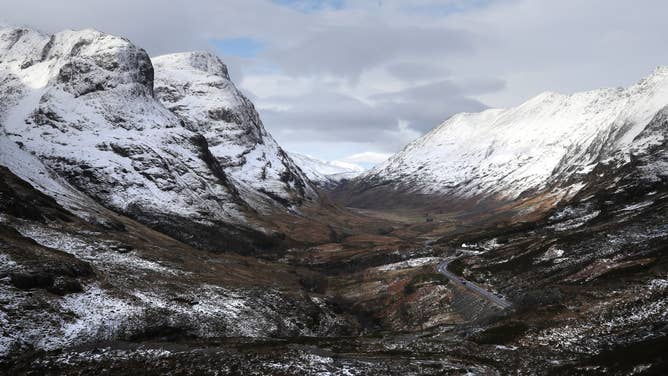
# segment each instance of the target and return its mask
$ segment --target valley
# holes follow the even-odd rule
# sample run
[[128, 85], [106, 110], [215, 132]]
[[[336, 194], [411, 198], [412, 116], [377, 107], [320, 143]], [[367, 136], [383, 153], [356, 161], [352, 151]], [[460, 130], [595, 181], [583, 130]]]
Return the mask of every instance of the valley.
[[[0, 28], [0, 373], [11, 375], [159, 374], [382, 375], [528, 375], [665, 374], [668, 370], [668, 222], [668, 70], [662, 67], [629, 89], [606, 89], [572, 95], [542, 94], [515, 108], [456, 115], [374, 169], [362, 171], [287, 153], [266, 130], [252, 102], [234, 86], [225, 64], [211, 52], [188, 52], [151, 57], [127, 39], [92, 30], [65, 31], [50, 35], [23, 28]], [[477, 140], [466, 138], [475, 127]]]

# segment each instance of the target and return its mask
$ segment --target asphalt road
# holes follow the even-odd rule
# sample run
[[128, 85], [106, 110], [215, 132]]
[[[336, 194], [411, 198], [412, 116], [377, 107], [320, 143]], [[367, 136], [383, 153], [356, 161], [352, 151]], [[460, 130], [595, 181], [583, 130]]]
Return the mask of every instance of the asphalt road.
[[454, 259], [449, 259], [440, 263], [437, 267], [437, 271], [445, 276], [454, 283], [458, 284], [492, 302], [503, 309], [511, 307], [511, 303], [503, 298], [498, 296], [491, 292], [486, 290], [478, 285], [454, 274], [447, 270], [448, 264]]

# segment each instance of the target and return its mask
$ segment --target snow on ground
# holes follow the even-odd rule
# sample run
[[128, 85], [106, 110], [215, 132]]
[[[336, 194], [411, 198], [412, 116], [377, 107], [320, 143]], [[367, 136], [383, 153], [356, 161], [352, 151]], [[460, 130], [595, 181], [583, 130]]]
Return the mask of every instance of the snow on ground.
[[[153, 328], [180, 328], [201, 338], [220, 337], [270, 337], [279, 333], [297, 335], [316, 335], [317, 327], [313, 327], [313, 317], [297, 308], [284, 308], [290, 298], [275, 289], [231, 289], [209, 284], [202, 284], [186, 279], [170, 277], [168, 284], [162, 284], [156, 275], [154, 283], [132, 283], [133, 288], [128, 288], [128, 278], [117, 279], [118, 274], [134, 273], [129, 278], [143, 278], [136, 268], [153, 267], [153, 271], [163, 273], [165, 269], [157, 269], [143, 260], [130, 256], [119, 265], [113, 265], [107, 260], [101, 263], [98, 257], [93, 257], [91, 262], [96, 266], [96, 273], [104, 282], [86, 282], [82, 293], [71, 293], [61, 297], [39, 289], [27, 291], [19, 290], [10, 284], [9, 277], [0, 278], [0, 323], [4, 330], [0, 331], [0, 356], [23, 346], [33, 346], [38, 349], [51, 350], [88, 343], [92, 338], [96, 341], [126, 338]], [[60, 238], [50, 245], [70, 244], [65, 249], [77, 255], [88, 254], [87, 246], [72, 238], [62, 243]], [[0, 272], [11, 272], [16, 266], [4, 255], [0, 254]], [[138, 263], [135, 269], [124, 269], [125, 261]], [[327, 320], [335, 320], [333, 313]], [[41, 309], [30, 309], [37, 306]]]
[[195, 335], [204, 338], [228, 336], [239, 337], [251, 337], [266, 336], [278, 330], [275, 322], [268, 317], [263, 307], [257, 306], [257, 302], [247, 295], [242, 293], [216, 286], [204, 284], [200, 286], [195, 290], [179, 296], [192, 302], [188, 304], [176, 304], [172, 293], [159, 290], [147, 291], [135, 291], [131, 293], [144, 305], [158, 312], [163, 312], [158, 315], [167, 318], [169, 325], [177, 327], [191, 327]]
[[439, 257], [424, 257], [420, 258], [416, 258], [408, 260], [390, 264], [385, 265], [374, 268], [378, 271], [388, 271], [419, 267], [427, 265], [436, 264], [442, 261], [443, 259]]
[[631, 211], [644, 208], [649, 206], [653, 204], [655, 202], [653, 201], [646, 201], [638, 203], [629, 205], [628, 205], [619, 210], [622, 211]]
[[[651, 280], [647, 286], [635, 287], [623, 293], [635, 294], [636, 298], [634, 304], [627, 303], [620, 305], [616, 303], [617, 299], [614, 295], [611, 299], [598, 303], [587, 311], [591, 314], [584, 319], [569, 319], [567, 323], [561, 323], [554, 327], [529, 335], [529, 342], [538, 343], [545, 346], [551, 346], [560, 350], [588, 353], [596, 353], [606, 346], [606, 341], [614, 342], [610, 338], [646, 322], [664, 322], [668, 317], [668, 299], [651, 299], [652, 295], [665, 295], [668, 291], [668, 283], [664, 280]], [[638, 332], [639, 337], [644, 335]], [[617, 295], [623, 294], [618, 291]]]
[[91, 285], [83, 293], [71, 294], [64, 297], [61, 302], [59, 311], [65, 313], [72, 312], [73, 319], [64, 321], [60, 331], [57, 335], [46, 337], [36, 344], [40, 348], [48, 350], [89, 342], [92, 337], [98, 340], [107, 340], [116, 338], [124, 332], [131, 332], [136, 329], [137, 323], [141, 321], [143, 311], [142, 307], [111, 295], [103, 289], [96, 285]]
[[168, 267], [162, 265], [156, 262], [145, 260], [132, 252], [123, 254], [116, 251], [112, 248], [115, 244], [108, 242], [92, 241], [88, 238], [83, 237], [63, 232], [40, 225], [28, 223], [24, 225], [16, 226], [16, 229], [24, 236], [33, 239], [39, 244], [43, 246], [60, 250], [70, 253], [80, 259], [92, 262], [93, 264], [108, 268], [121, 266], [134, 271], [138, 269], [155, 272], [173, 274], [182, 274], [185, 272]]
[[6, 273], [7, 272], [13, 268], [16, 264], [8, 255], [0, 253], [0, 272]]
[[588, 214], [586, 214], [580, 217], [569, 219], [565, 221], [549, 226], [547, 227], [558, 231], [565, 231], [575, 229], [580, 227], [587, 223], [598, 216], [601, 212], [599, 209]]
[[536, 263], [550, 261], [557, 263], [564, 261], [563, 254], [564, 256], [565, 251], [555, 245], [551, 245], [545, 253], [533, 263]]
[[488, 251], [493, 250], [501, 246], [501, 245], [496, 238], [492, 238], [483, 242], [477, 243], [462, 243], [461, 248], [468, 250], [477, 250]]

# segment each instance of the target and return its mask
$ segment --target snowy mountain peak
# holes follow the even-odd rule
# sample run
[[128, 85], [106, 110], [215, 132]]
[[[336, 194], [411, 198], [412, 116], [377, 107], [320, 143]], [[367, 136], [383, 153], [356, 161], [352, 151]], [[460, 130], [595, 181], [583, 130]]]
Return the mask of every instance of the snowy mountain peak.
[[402, 151], [361, 177], [363, 187], [392, 187], [392, 191], [464, 198], [516, 199], [523, 193], [555, 191], [561, 196], [573, 194], [585, 185], [579, 183], [588, 172], [601, 163], [626, 163], [631, 149], [637, 150], [636, 139], [653, 119], [668, 103], [668, 67], [656, 68], [651, 75], [626, 89], [601, 89], [567, 95], [550, 92], [543, 93], [514, 108], [504, 109], [492, 109], [481, 112], [455, 115], [427, 134], [411, 143]]
[[164, 55], [154, 58], [154, 63], [158, 63], [164, 66], [176, 66], [183, 68], [187, 66], [201, 71], [210, 74], [222, 77], [228, 80], [230, 80], [227, 67], [215, 54], [205, 51], [195, 51], [191, 52], [187, 52]]
[[[132, 84], [137, 83], [152, 91], [153, 77], [153, 72], [149, 56], [144, 50], [137, 47], [124, 38], [114, 36], [90, 29], [76, 31], [70, 30], [54, 34], [42, 50], [42, 60], [62, 61], [63, 65], [53, 64], [59, 69], [57, 80], [69, 87], [73, 93], [80, 95], [91, 90], [99, 90], [110, 85]], [[80, 81], [87, 81], [87, 85], [83, 86]]]
[[28, 29], [11, 28], [0, 30], [0, 60], [7, 69], [20, 78], [26, 86], [35, 89], [51, 85], [57, 85], [76, 96], [121, 85], [138, 84], [137, 89], [152, 94], [153, 72], [149, 57], [144, 50], [136, 47], [126, 39], [106, 34], [90, 29], [76, 31], [72, 30], [63, 31], [50, 36]]
[[48, 41], [49, 37], [39, 32], [30, 29], [22, 28], [15, 28], [8, 27], [0, 29], [0, 63], [5, 64], [17, 64], [19, 67], [32, 61], [41, 60], [41, 51], [38, 47], [43, 46]]
[[278, 199], [286, 203], [299, 203], [304, 200], [313, 199], [316, 195], [308, 180], [267, 132], [253, 104], [236, 87], [227, 74], [227, 69], [219, 58], [209, 53], [195, 52], [164, 55], [153, 58], [156, 74], [156, 95], [173, 113], [177, 115], [188, 129], [202, 134], [206, 140], [211, 153], [227, 171], [230, 178], [234, 179], [247, 201], [263, 200], [257, 196], [258, 190], [271, 199]]
[[93, 30], [65, 31], [49, 36], [26, 29], [2, 29], [0, 35], [0, 164], [12, 167], [40, 164], [44, 166], [13, 171], [23, 179], [33, 182], [42, 180], [42, 171], [51, 171], [68, 184], [107, 207], [130, 216], [175, 236], [209, 248], [216, 248], [238, 237], [239, 228], [263, 228], [258, 213], [295, 211], [301, 205], [318, 197], [308, 180], [265, 130], [251, 102], [240, 93], [229, 79], [225, 65], [214, 55], [198, 52], [163, 56], [155, 59], [155, 68], [146, 52], [125, 39]]
[[659, 79], [665, 79], [668, 75], [668, 65], [663, 65], [665, 66], [659, 66], [655, 67], [653, 71], [645, 80], [650, 80], [650, 81], [658, 78]]

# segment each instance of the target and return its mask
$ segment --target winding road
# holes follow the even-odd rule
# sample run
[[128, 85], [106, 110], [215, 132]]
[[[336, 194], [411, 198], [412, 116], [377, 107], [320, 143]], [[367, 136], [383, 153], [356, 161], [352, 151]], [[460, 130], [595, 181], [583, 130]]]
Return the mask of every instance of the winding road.
[[512, 303], [472, 282], [466, 280], [458, 276], [447, 270], [448, 264], [455, 259], [447, 259], [436, 266], [437, 271], [442, 274], [454, 283], [458, 284], [492, 302], [501, 308], [504, 309], [511, 307]]

